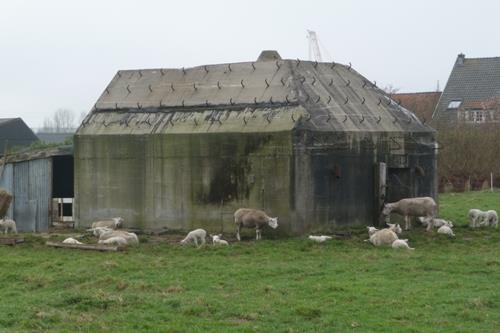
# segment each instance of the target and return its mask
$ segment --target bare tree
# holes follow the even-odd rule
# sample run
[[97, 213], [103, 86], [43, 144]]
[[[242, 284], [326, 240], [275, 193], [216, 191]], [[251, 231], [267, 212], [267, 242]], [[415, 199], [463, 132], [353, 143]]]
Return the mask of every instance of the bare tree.
[[75, 121], [75, 117], [74, 112], [68, 109], [59, 109], [50, 117], [44, 119], [42, 131], [49, 132], [62, 133], [73, 132], [76, 126]]
[[397, 93], [397, 92], [401, 89], [396, 87], [391, 84], [387, 84], [382, 90], [388, 94], [388, 95], [392, 95]]

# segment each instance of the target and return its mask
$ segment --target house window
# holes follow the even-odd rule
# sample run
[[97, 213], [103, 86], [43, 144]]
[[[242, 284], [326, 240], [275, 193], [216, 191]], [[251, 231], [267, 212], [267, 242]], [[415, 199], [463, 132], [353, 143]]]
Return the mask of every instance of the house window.
[[486, 120], [486, 111], [482, 110], [471, 110], [470, 113], [469, 119], [474, 123], [484, 123]]
[[463, 101], [457, 100], [452, 100], [448, 105], [447, 109], [458, 109], [460, 106], [462, 102]]

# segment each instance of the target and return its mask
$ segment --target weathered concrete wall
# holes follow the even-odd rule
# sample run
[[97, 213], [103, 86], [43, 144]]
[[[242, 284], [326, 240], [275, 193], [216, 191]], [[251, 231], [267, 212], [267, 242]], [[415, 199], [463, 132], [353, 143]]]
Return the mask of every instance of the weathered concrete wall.
[[77, 225], [86, 226], [98, 218], [117, 215], [124, 216], [127, 225], [149, 229], [165, 227], [185, 230], [197, 227], [203, 227], [211, 231], [234, 231], [232, 212], [241, 207], [253, 207], [265, 209], [272, 216], [280, 216], [281, 231], [286, 232], [289, 227], [289, 217], [292, 144], [290, 132], [280, 132], [272, 134], [183, 134], [167, 135], [163, 134], [146, 136], [134, 135], [75, 136], [75, 188]]
[[388, 176], [387, 188], [388, 194], [387, 201], [399, 200], [404, 197], [427, 196], [436, 197], [436, 159], [432, 133], [426, 133], [417, 138], [410, 139], [411, 132], [398, 136], [393, 133], [322, 133], [303, 131], [294, 136], [295, 158], [294, 167], [295, 171], [294, 222], [294, 233], [321, 231], [330, 231], [339, 226], [372, 225], [379, 211], [375, 204], [375, 164], [382, 162], [387, 164]]

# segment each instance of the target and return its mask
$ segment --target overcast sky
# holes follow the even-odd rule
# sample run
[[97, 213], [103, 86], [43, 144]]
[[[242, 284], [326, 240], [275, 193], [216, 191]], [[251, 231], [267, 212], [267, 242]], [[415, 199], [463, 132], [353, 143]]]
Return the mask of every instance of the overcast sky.
[[160, 1], [98, 0], [71, 1], [67, 0], [17, 0], [13, 1], [1, 0], [0, 8], [0, 117], [22, 117], [32, 128], [41, 126], [44, 119], [60, 108], [72, 109], [76, 114], [89, 111], [117, 70], [121, 69], [186, 67], [216, 63], [254, 61], [262, 49], [277, 49], [282, 57], [309, 59], [306, 29], [317, 31], [322, 46], [323, 58], [343, 63], [351, 63], [355, 69], [381, 86], [391, 84], [402, 92], [434, 91], [438, 80], [443, 88], [458, 53], [463, 52], [468, 57], [485, 57], [500, 56], [500, 27], [498, 20], [500, 1], [419, 0], [415, 1], [377, 0], [274, 1], [270, 0], [237, 1], [207, 0]]

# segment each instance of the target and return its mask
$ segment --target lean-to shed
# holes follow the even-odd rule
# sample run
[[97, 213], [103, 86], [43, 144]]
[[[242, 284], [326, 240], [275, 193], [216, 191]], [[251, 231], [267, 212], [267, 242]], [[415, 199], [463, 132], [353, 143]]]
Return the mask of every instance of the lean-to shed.
[[8, 191], [12, 196], [12, 201], [6, 214], [15, 220], [19, 232], [46, 232], [54, 221], [53, 215], [58, 216], [54, 210], [59, 208], [54, 203], [54, 199], [73, 199], [73, 158], [71, 145], [21, 153], [0, 159], [0, 187]]
[[275, 51], [264, 51], [256, 62], [210, 65], [178, 69], [121, 70], [115, 75], [77, 131], [75, 138], [75, 214], [78, 225], [86, 226], [99, 217], [123, 216], [127, 225], [149, 229], [166, 227], [172, 229], [190, 229], [203, 226], [209, 230], [234, 230], [232, 212], [241, 206], [265, 209], [270, 215], [279, 217], [281, 233], [295, 234], [344, 226], [371, 224], [377, 220], [382, 201], [411, 196], [436, 195], [436, 158], [434, 130], [423, 124], [410, 112], [401, 107], [374, 84], [350, 67], [340, 64], [281, 59]]

